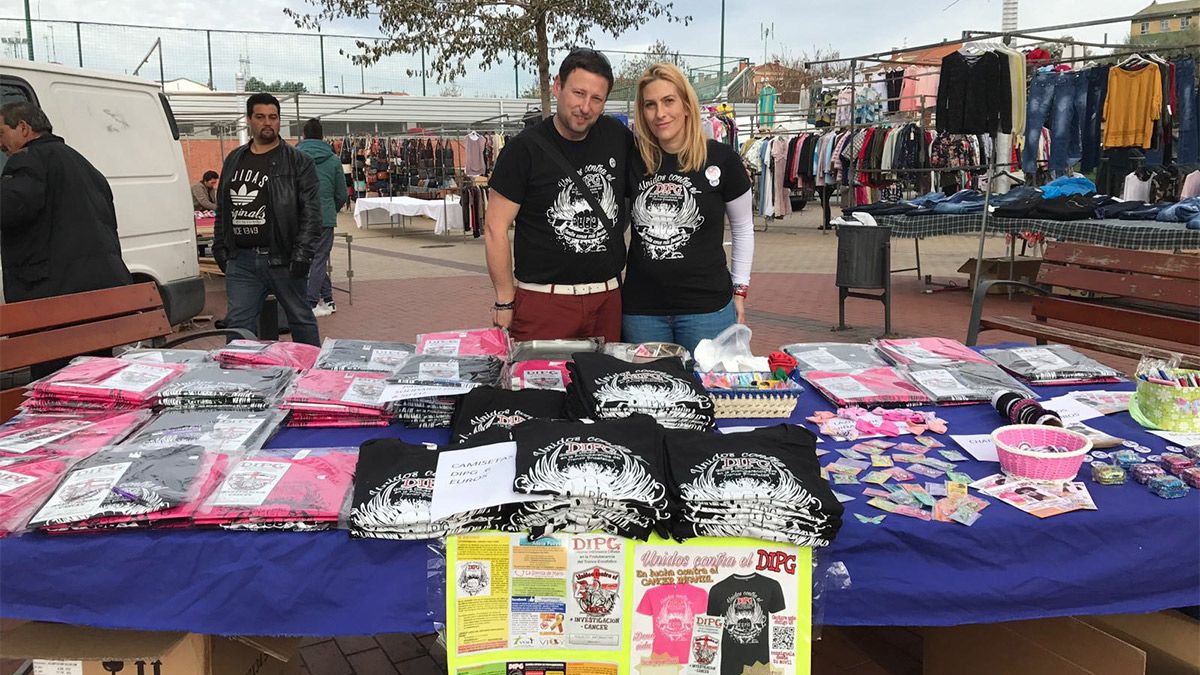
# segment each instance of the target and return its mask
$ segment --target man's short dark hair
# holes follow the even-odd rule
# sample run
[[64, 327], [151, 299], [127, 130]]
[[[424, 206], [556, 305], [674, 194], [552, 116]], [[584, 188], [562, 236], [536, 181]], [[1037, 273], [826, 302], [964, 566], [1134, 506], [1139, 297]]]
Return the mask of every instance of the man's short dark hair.
[[34, 103], [26, 101], [17, 101], [0, 106], [0, 115], [5, 125], [14, 128], [22, 121], [26, 122], [35, 133], [49, 133], [53, 131], [52, 125], [43, 111]]
[[209, 170], [204, 173], [202, 178], [202, 182], [207, 182], [210, 180], [219, 179], [219, 174], [215, 171]]
[[246, 114], [248, 118], [253, 115], [254, 106], [259, 105], [275, 105], [277, 114], [281, 112], [281, 108], [279, 100], [271, 94], [264, 92], [252, 94], [247, 100], [246, 105]]
[[610, 94], [614, 81], [613, 69], [607, 57], [595, 50], [587, 48], [575, 48], [562, 61], [558, 74], [560, 86], [565, 86], [568, 76], [576, 69], [581, 69], [606, 78]]
[[319, 140], [323, 139], [323, 128], [319, 118], [310, 118], [303, 124], [302, 135], [304, 139], [314, 139]]

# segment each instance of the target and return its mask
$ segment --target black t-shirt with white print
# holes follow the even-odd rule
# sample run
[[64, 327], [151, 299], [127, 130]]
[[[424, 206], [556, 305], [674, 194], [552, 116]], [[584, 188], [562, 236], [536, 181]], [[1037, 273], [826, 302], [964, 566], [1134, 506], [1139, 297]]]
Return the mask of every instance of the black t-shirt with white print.
[[476, 388], [462, 397], [451, 424], [451, 442], [461, 442], [473, 438], [485, 430], [495, 428], [510, 429], [518, 424], [534, 419], [554, 419], [566, 417], [566, 393], [561, 391], [528, 389], [516, 391], [504, 390], [486, 386]]
[[749, 179], [736, 153], [726, 144], [708, 140], [706, 165], [699, 171], [679, 172], [677, 155], [664, 153], [658, 171], [648, 176], [639, 153], [635, 152], [631, 164], [630, 184], [632, 200], [630, 218], [632, 235], [622, 296], [623, 313], [654, 315], [710, 313], [722, 309], [732, 298], [732, 286], [723, 245], [726, 203], [743, 195], [750, 187]]
[[[612, 118], [602, 114], [583, 141], [567, 141], [556, 131], [552, 117], [526, 130], [507, 143], [498, 157], [489, 181], [490, 188], [519, 205], [514, 238], [514, 273], [517, 280], [529, 283], [579, 284], [605, 281], [619, 275], [625, 263], [624, 227], [628, 164], [633, 146], [632, 132]], [[576, 169], [614, 226], [606, 229], [573, 182], [529, 137], [541, 133]]]
[[269, 192], [269, 183], [271, 163], [281, 150], [277, 147], [269, 152], [257, 154], [248, 149], [242, 155], [234, 174], [228, 183], [232, 205], [231, 222], [235, 245], [241, 248], [262, 247], [269, 246], [271, 227], [274, 218]]
[[786, 610], [787, 604], [781, 586], [777, 580], [756, 573], [748, 575], [733, 574], [713, 585], [709, 591], [707, 614], [725, 618], [721, 650], [721, 675], [741, 675], [745, 667], [770, 663], [770, 645], [769, 641], [770, 615]]

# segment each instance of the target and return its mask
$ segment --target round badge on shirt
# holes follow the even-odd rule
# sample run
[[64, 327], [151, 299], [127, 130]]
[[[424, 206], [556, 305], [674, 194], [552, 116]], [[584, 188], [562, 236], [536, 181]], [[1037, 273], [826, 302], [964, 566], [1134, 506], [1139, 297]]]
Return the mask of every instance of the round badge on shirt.
[[717, 166], [708, 166], [705, 171], [705, 175], [711, 186], [715, 187], [720, 183], [721, 169]]

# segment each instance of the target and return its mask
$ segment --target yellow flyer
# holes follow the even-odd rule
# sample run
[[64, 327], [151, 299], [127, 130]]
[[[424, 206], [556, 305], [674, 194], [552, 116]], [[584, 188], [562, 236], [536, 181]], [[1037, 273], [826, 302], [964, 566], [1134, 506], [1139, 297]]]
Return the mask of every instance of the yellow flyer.
[[522, 535], [485, 533], [452, 537], [447, 540], [447, 635], [449, 672], [455, 675], [650, 675], [665, 673], [689, 675], [741, 675], [746, 668], [755, 673], [809, 673], [811, 628], [811, 549], [747, 539], [699, 538], [682, 544], [655, 538], [645, 543], [605, 534], [548, 536], [532, 542]]

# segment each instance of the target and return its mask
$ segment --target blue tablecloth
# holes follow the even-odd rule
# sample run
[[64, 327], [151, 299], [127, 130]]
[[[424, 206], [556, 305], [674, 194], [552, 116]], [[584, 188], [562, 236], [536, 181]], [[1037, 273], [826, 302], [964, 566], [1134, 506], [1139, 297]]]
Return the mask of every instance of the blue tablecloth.
[[[212, 531], [120, 533], [56, 538], [34, 535], [0, 541], [0, 616], [117, 628], [183, 630], [216, 634], [324, 635], [428, 631], [443, 614], [439, 601], [430, 602], [427, 578], [439, 558], [426, 543], [352, 540], [344, 533], [239, 533]], [[1082, 614], [1145, 612], [1200, 603], [1200, 490], [1178, 500], [1161, 500], [1136, 483], [1110, 487], [1095, 484], [1085, 477], [1099, 511], [1070, 513], [1041, 520], [995, 500], [975, 526], [919, 521], [891, 514], [880, 526], [860, 523], [851, 514], [879, 515], [861, 496], [862, 485], [836, 486], [857, 499], [847, 504], [845, 525], [825, 559], [844, 563], [852, 581], [849, 588], [826, 591], [822, 622], [832, 625], [951, 625]], [[284, 430], [271, 441], [274, 447], [354, 445], [373, 437], [398, 436], [415, 441], [445, 441], [446, 431], [412, 431], [391, 427], [365, 430]], [[986, 433], [1002, 421], [988, 405], [937, 408], [955, 434]], [[1142, 430], [1125, 413], [1088, 421], [1092, 426], [1161, 450], [1167, 442]], [[809, 389], [803, 396], [792, 421], [830, 405]], [[959, 467], [976, 479], [997, 471], [999, 465], [965, 461]], [[1074, 388], [1039, 388], [1046, 398]], [[764, 422], [730, 420], [721, 426]], [[824, 442], [825, 450], [850, 445]], [[1110, 385], [1101, 388], [1128, 389], [1131, 385]]]

